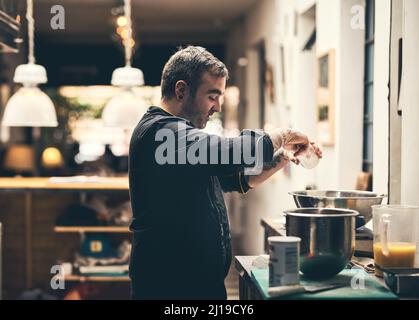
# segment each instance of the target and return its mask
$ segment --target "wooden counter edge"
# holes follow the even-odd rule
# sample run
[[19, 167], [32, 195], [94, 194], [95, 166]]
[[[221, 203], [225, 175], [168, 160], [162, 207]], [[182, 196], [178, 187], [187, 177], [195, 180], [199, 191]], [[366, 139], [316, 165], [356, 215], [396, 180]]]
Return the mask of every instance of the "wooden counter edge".
[[47, 191], [51, 190], [76, 191], [120, 191], [129, 190], [128, 177], [118, 177], [100, 178], [101, 182], [76, 182], [60, 183], [50, 182], [49, 178], [26, 178], [16, 177], [14, 178], [0, 178], [0, 192], [11, 191]]

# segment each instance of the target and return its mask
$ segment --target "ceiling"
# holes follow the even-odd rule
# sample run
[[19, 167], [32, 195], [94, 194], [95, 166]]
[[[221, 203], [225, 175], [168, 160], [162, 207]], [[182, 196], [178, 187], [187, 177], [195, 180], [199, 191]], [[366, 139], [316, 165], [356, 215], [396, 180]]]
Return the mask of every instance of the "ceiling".
[[[132, 0], [132, 6], [133, 26], [138, 40], [144, 43], [163, 43], [201, 40], [205, 39], [209, 42], [219, 40], [228, 30], [234, 22], [251, 9], [258, 0]], [[115, 21], [111, 11], [123, 4], [123, 0], [37, 0], [34, 4], [34, 10], [37, 32], [42, 36], [47, 36], [52, 42], [100, 42], [105, 43], [111, 41], [111, 36], [115, 29]], [[53, 30], [50, 26], [50, 20], [52, 16], [50, 12], [51, 7], [58, 4], [65, 8], [65, 30]]]
[[[124, 64], [124, 52], [120, 37], [116, 35], [116, 16], [114, 10], [123, 7], [123, 0], [34, 0], [35, 31], [36, 29], [35, 48], [37, 62], [48, 68], [48, 86], [73, 85], [86, 85], [109, 84], [113, 70]], [[133, 66], [143, 69], [146, 85], [160, 85], [161, 72], [165, 63], [180, 45], [194, 44], [204, 46], [220, 59], [224, 59], [226, 38], [229, 29], [242, 17], [251, 10], [258, 0], [131, 0], [134, 36], [136, 43], [132, 60]], [[62, 5], [65, 10], [65, 30], [53, 30], [50, 24], [52, 16], [51, 9], [55, 5]], [[25, 12], [25, 0], [19, 0], [21, 4], [20, 12]], [[21, 29], [25, 32], [26, 26]]]

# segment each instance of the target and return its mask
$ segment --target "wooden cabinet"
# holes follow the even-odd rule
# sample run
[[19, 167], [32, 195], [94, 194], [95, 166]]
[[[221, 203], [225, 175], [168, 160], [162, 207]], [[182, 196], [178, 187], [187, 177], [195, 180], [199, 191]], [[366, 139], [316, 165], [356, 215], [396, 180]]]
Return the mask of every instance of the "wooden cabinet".
[[[70, 204], [83, 202], [87, 194], [105, 194], [117, 203], [129, 200], [129, 193], [128, 180], [125, 176], [121, 178], [100, 178], [81, 183], [73, 182], [52, 182], [47, 178], [0, 178], [0, 221], [3, 226], [3, 299], [16, 299], [25, 290], [39, 288], [47, 291], [50, 287], [50, 281], [54, 275], [51, 271], [51, 267], [57, 264], [57, 261], [72, 261], [74, 252], [78, 250], [80, 245], [80, 235], [87, 233], [105, 233], [122, 239], [132, 237], [127, 227], [116, 226], [108, 227], [77, 226], [73, 227], [59, 227], [55, 225], [56, 219]], [[91, 277], [69, 276], [66, 282], [90, 282], [111, 283], [120, 282], [123, 287], [123, 298], [129, 298], [129, 277]]]

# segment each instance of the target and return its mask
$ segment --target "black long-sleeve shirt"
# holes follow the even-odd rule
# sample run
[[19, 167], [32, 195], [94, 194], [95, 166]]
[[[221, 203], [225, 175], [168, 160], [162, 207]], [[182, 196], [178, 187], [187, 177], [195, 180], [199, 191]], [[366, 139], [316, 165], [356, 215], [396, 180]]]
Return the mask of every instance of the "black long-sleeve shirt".
[[[267, 135], [249, 131], [243, 132], [239, 137], [225, 138], [209, 135], [197, 129], [187, 120], [172, 115], [157, 107], [150, 107], [135, 129], [131, 139], [129, 157], [129, 172], [130, 194], [133, 216], [131, 228], [134, 232], [134, 238], [130, 264], [130, 273], [134, 298], [155, 299], [200, 299], [204, 298], [221, 299], [226, 298], [224, 283], [231, 261], [231, 239], [228, 218], [222, 192], [237, 191], [245, 194], [249, 188], [244, 169], [253, 165], [246, 160], [241, 152], [237, 159], [237, 146], [246, 145], [255, 150], [257, 142], [263, 146], [263, 162], [271, 162], [273, 154], [273, 147], [270, 139]], [[201, 162], [197, 163], [184, 160], [188, 153], [195, 153], [199, 148]], [[164, 148], [164, 143], [175, 142], [175, 146], [167, 144], [168, 148]], [[221, 161], [224, 156], [228, 155], [228, 161]], [[214, 155], [218, 160], [214, 164]]]

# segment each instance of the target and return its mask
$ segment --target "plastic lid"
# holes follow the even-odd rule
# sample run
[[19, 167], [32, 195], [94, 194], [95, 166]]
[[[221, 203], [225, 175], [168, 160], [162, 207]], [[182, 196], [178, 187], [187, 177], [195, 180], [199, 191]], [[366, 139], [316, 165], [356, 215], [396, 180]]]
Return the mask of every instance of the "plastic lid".
[[268, 241], [270, 242], [274, 242], [279, 243], [279, 242], [284, 243], [290, 243], [301, 242], [301, 238], [297, 237], [285, 236], [271, 236], [273, 237], [268, 237]]

